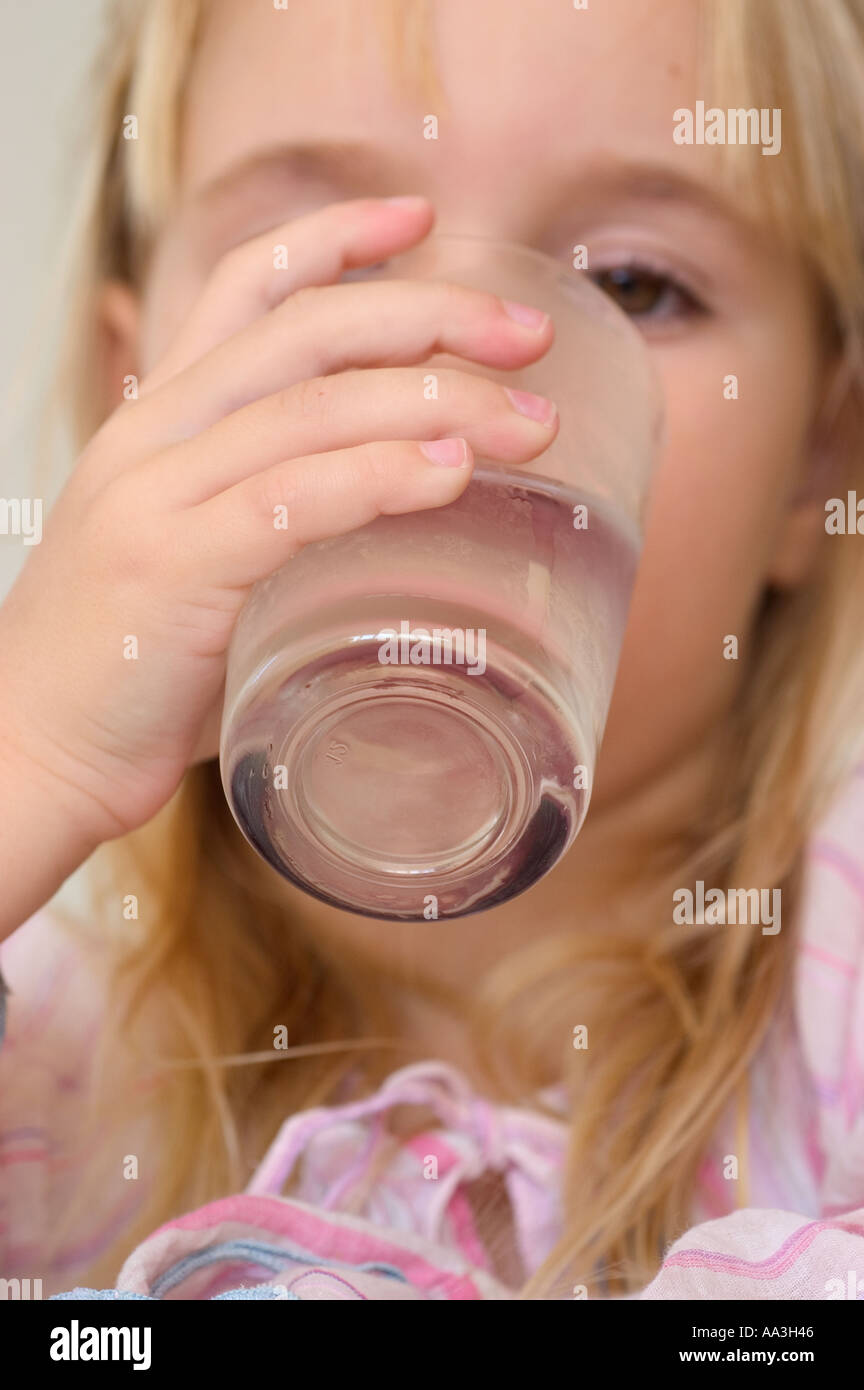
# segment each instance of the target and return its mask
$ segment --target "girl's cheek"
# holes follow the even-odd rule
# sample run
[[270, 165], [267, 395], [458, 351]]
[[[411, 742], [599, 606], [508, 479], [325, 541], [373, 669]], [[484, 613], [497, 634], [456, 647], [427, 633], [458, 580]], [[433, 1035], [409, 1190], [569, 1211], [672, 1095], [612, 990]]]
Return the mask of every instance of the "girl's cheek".
[[[660, 362], [667, 406], [666, 441], [652, 493], [644, 550], [619, 675], [618, 704], [640, 703], [653, 720], [664, 723], [662, 689], [686, 692], [691, 708], [680, 715], [699, 720], [699, 707], [713, 716], [735, 687], [736, 675], [723, 655], [724, 638], [733, 634], [742, 646], [765, 585], [770, 556], [783, 519], [784, 473], [796, 448], [794, 424], [783, 426], [770, 396], [756, 392], [734, 399], [723, 394], [724, 368], [735, 355], [721, 350], [688, 355], [666, 352]], [[749, 368], [739, 352], [736, 360]]]
[[785, 359], [782, 342], [741, 341], [744, 336], [718, 335], [716, 340], [657, 355], [666, 403], [666, 445], [655, 486], [658, 505], [651, 510], [655, 528], [653, 544], [687, 548], [687, 537], [707, 539], [740, 559], [751, 572], [750, 583], [757, 583], [781, 517], [791, 478], [802, 465], [808, 392], [799, 390], [799, 363]]

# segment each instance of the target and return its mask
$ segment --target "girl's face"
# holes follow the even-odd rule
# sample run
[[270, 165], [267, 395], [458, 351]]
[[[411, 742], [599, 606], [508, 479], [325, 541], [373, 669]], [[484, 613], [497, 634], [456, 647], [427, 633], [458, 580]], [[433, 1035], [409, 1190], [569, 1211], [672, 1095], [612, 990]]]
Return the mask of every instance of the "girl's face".
[[[800, 262], [721, 189], [715, 147], [673, 142], [674, 111], [715, 97], [700, 85], [696, 51], [699, 7], [690, 0], [610, 0], [581, 11], [565, 0], [434, 0], [434, 63], [448, 104], [397, 86], [372, 8], [349, 0], [249, 5], [246, 0], [213, 0], [186, 93], [181, 207], [161, 239], [144, 294], [136, 365], [145, 373], [162, 354], [219, 256], [231, 246], [316, 206], [361, 194], [425, 193], [435, 205], [438, 229], [521, 241], [568, 262], [575, 243], [588, 246], [589, 269], [638, 322], [666, 390], [666, 438], [594, 801], [614, 801], [694, 757], [731, 700], [747, 656], [747, 633], [766, 584], [792, 585], [804, 580], [824, 525], [824, 508], [807, 490], [814, 462], [813, 426], [823, 385], [814, 292]], [[753, 146], [737, 156], [765, 180], [785, 154], [767, 157]], [[724, 637], [738, 636], [741, 661], [724, 659]], [[424, 138], [430, 114], [438, 117], [437, 139]], [[738, 399], [726, 399], [728, 376], [737, 377]]]

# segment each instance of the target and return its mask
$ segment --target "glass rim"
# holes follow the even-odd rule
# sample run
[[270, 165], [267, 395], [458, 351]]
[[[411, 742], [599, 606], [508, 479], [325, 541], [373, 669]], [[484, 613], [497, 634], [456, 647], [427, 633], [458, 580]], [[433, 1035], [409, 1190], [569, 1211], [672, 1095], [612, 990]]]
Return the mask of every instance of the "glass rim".
[[[397, 251], [376, 265], [356, 268], [344, 278], [361, 280], [386, 266], [393, 265], [397, 270], [401, 263], [434, 250], [436, 246], [486, 250], [503, 253], [512, 262], [517, 261], [523, 266], [540, 272], [574, 308], [585, 310], [586, 305], [620, 336], [644, 347], [644, 340], [637, 327], [620, 307], [615, 304], [591, 278], [589, 269], [579, 269], [525, 243], [479, 233], [439, 232], [434, 227], [422, 239], [403, 250]], [[448, 272], [445, 267], [441, 274], [445, 280]]]
[[582, 273], [566, 263], [525, 243], [480, 233], [440, 232], [433, 228], [423, 239], [402, 251], [395, 252], [388, 260], [398, 260], [422, 251], [431, 244], [450, 244], [482, 247], [505, 252], [512, 257], [531, 262], [570, 282], [566, 272], [570, 269], [574, 277]]

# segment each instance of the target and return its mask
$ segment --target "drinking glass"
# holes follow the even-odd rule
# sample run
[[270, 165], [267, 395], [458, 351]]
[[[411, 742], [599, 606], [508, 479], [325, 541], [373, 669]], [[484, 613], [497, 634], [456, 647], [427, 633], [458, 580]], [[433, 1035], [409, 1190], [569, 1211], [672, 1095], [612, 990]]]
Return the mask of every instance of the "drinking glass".
[[478, 456], [466, 492], [449, 506], [379, 519], [352, 533], [309, 545], [251, 592], [231, 639], [220, 747], [221, 775], [232, 813], [248, 841], [278, 873], [326, 903], [379, 919], [431, 921], [490, 909], [530, 887], [564, 855], [585, 820], [642, 541], [644, 512], [662, 428], [661, 391], [641, 337], [627, 317], [585, 274], [520, 244], [438, 234], [389, 262], [346, 278], [429, 278], [470, 286], [543, 309], [554, 318], [555, 341], [540, 361], [515, 371], [497, 371], [438, 354], [422, 365], [425, 389], [435, 392], [435, 366], [452, 365], [552, 398], [559, 410], [560, 430], [546, 451], [526, 464], [505, 467]]

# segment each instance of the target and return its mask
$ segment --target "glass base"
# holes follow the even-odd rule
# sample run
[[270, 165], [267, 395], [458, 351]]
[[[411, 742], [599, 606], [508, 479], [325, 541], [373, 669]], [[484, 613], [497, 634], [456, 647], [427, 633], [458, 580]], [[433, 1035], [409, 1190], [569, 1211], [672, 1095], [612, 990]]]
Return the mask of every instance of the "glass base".
[[573, 787], [574, 768], [586, 758], [552, 694], [525, 672], [513, 669], [513, 655], [493, 652], [482, 676], [453, 667], [381, 669], [377, 642], [355, 641], [284, 676], [263, 700], [252, 698], [226, 746], [233, 750], [222, 777], [231, 809], [246, 838], [274, 869], [305, 891], [340, 908], [381, 919], [434, 920], [485, 910], [524, 891], [548, 871], [576, 836], [587, 809], [587, 792]]

